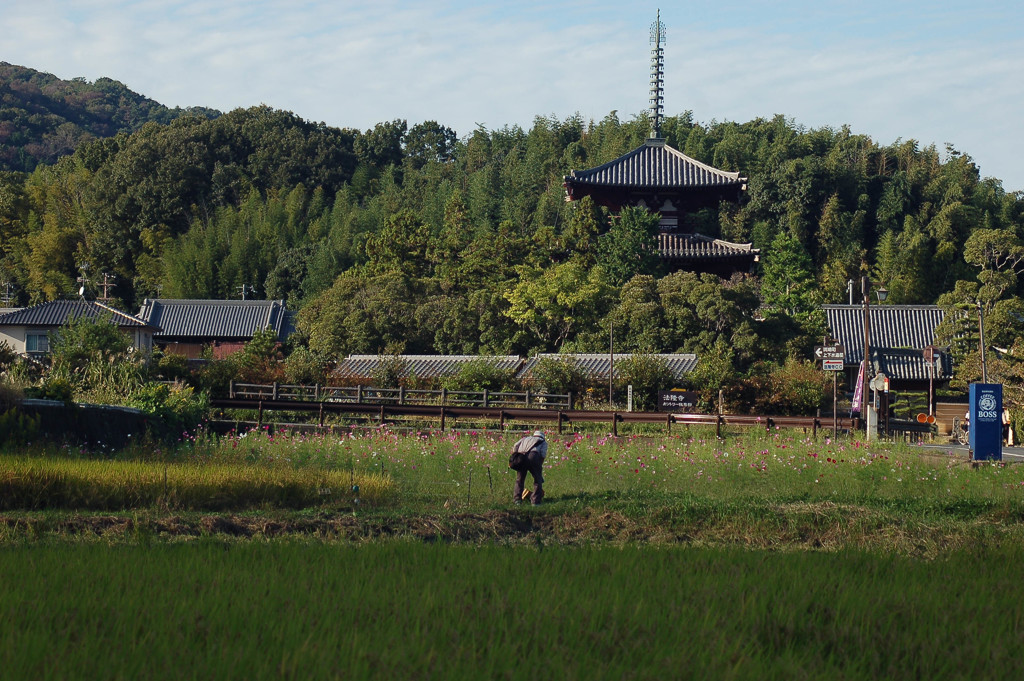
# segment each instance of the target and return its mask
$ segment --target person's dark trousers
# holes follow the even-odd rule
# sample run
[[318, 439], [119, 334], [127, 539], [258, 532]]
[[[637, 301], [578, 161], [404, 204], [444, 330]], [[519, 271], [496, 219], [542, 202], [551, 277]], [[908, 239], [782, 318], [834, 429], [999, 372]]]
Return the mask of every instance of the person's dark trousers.
[[522, 499], [527, 471], [532, 475], [534, 482], [534, 488], [530, 498], [532, 505], [539, 505], [544, 496], [542, 468], [544, 460], [537, 451], [531, 450], [526, 454], [528, 467], [517, 471], [517, 476], [514, 491], [514, 501], [517, 503]]

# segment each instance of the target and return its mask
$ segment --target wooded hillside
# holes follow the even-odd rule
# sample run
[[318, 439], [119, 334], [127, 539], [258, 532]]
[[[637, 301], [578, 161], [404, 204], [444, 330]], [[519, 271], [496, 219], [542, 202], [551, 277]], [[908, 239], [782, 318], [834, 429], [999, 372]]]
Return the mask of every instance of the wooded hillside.
[[968, 154], [901, 141], [885, 146], [845, 128], [802, 129], [781, 116], [742, 123], [698, 123], [687, 114], [667, 119], [662, 130], [669, 144], [700, 161], [750, 177], [746, 200], [692, 215], [695, 231], [762, 248], [759, 277], [727, 281], [685, 273], [665, 275], [648, 251], [656, 222], [641, 212], [627, 211], [613, 224], [589, 202], [565, 203], [562, 175], [609, 161], [641, 144], [649, 129], [642, 115], [623, 122], [614, 112], [599, 121], [537, 117], [531, 127], [480, 128], [460, 137], [439, 122], [386, 121], [367, 131], [334, 128], [263, 106], [210, 117], [186, 115], [107, 138], [82, 141], [72, 154], [27, 174], [0, 175], [0, 279], [14, 283], [18, 304], [55, 298], [76, 292], [78, 275], [115, 274], [120, 304], [133, 311], [144, 296], [230, 298], [252, 285], [258, 297], [285, 298], [290, 308], [299, 309], [300, 342], [330, 357], [356, 352], [518, 353], [605, 349], [610, 321], [623, 351], [698, 351], [707, 380], [805, 354], [823, 330], [819, 303], [847, 301], [847, 282], [867, 273], [890, 288], [890, 303], [966, 304], [982, 297], [991, 315], [993, 344], [1008, 348], [1018, 341], [1024, 309], [1020, 281], [1024, 198], [1004, 192], [998, 179], [984, 179]]

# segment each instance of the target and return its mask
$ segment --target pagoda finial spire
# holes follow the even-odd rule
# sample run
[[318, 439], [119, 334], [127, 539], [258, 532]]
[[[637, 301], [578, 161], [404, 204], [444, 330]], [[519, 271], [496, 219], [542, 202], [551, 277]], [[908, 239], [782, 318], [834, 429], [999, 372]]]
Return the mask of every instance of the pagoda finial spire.
[[657, 13], [657, 20], [650, 26], [651, 60], [650, 95], [649, 102], [650, 106], [651, 138], [660, 138], [660, 132], [661, 124], [664, 118], [664, 50], [663, 45], [666, 39], [666, 28], [664, 23], [660, 21], [660, 8]]

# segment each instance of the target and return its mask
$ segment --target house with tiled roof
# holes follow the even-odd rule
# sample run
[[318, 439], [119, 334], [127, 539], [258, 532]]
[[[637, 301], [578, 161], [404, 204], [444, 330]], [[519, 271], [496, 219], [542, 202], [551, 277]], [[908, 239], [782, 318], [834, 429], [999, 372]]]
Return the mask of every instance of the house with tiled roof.
[[292, 315], [285, 307], [283, 300], [260, 301], [253, 300], [145, 299], [137, 316], [162, 330], [154, 335], [154, 343], [165, 352], [195, 358], [201, 357], [205, 349], [209, 348], [214, 358], [226, 356], [241, 349], [259, 331], [272, 330], [280, 342], [284, 342], [294, 331]]
[[56, 300], [0, 314], [0, 343], [5, 343], [20, 354], [41, 355], [49, 353], [52, 335], [71, 320], [80, 318], [101, 319], [114, 324], [130, 336], [134, 347], [145, 352], [152, 350], [154, 334], [160, 331], [159, 326], [96, 301], [74, 300]]
[[[872, 375], [881, 372], [890, 378], [890, 384], [895, 388], [911, 390], [928, 390], [929, 382], [946, 383], [952, 378], [953, 367], [951, 357], [943, 350], [935, 352], [935, 362], [930, 365], [925, 360], [924, 349], [935, 344], [935, 330], [944, 318], [944, 311], [937, 305], [870, 305], [869, 310], [869, 363]], [[823, 305], [829, 335], [844, 346], [844, 363], [849, 384], [853, 387], [865, 351], [864, 308], [859, 305]]]

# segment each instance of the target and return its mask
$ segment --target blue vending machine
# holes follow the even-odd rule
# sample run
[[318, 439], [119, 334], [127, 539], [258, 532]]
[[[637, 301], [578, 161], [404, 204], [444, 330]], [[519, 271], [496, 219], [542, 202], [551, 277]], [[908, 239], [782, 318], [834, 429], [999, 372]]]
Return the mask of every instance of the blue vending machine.
[[974, 460], [1002, 460], [1002, 428], [1001, 424], [1002, 404], [1002, 384], [992, 384], [974, 383], [969, 386], [969, 446]]

